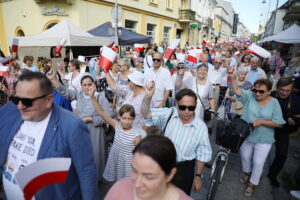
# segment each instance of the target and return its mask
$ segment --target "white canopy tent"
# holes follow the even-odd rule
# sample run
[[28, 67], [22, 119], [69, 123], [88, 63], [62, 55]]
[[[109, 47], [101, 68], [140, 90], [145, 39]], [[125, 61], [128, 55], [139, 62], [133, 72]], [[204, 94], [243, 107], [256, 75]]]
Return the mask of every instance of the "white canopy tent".
[[[31, 36], [23, 37], [17, 37], [19, 40], [19, 49], [18, 53], [20, 58], [22, 58], [26, 55], [31, 55], [35, 57], [41, 56], [49, 58], [50, 56], [50, 48], [56, 46], [64, 39], [66, 40], [65, 46], [101, 46], [110, 44], [114, 41], [114, 37], [108, 38], [100, 37], [96, 37], [83, 30], [75, 25], [67, 19], [64, 20], [47, 30], [41, 33], [36, 34]], [[13, 38], [14, 37], [10, 37], [10, 42], [12, 45]], [[64, 56], [64, 51], [62, 51], [62, 56]]]
[[270, 36], [265, 38], [261, 41], [259, 42], [263, 42], [274, 41], [284, 43], [300, 43], [300, 26], [296, 24], [293, 25], [287, 29], [283, 31], [276, 34], [277, 35]]

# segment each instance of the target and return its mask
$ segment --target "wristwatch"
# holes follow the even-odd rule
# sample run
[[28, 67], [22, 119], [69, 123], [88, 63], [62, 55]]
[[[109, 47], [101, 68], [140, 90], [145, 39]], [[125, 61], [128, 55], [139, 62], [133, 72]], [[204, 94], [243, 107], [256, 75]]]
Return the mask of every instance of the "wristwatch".
[[203, 177], [203, 174], [197, 174], [195, 175], [201, 179], [203, 179], [204, 175]]

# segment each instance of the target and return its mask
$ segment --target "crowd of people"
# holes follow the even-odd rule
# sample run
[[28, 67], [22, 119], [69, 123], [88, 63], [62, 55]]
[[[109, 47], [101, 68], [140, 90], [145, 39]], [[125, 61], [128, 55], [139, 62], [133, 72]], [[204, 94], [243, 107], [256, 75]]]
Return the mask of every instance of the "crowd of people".
[[[115, 183], [104, 198], [108, 200], [121, 199], [191, 199], [190, 194], [192, 190], [198, 192], [202, 188], [203, 168], [212, 158], [212, 153], [208, 125], [212, 120], [218, 120], [217, 113], [223, 109], [226, 113], [223, 118], [229, 113], [240, 116], [245, 121], [253, 124], [253, 129], [240, 148], [241, 167], [244, 174], [238, 181], [246, 185], [244, 195], [250, 197], [259, 183], [266, 159], [274, 143], [276, 148], [276, 155], [268, 174], [271, 184], [275, 187], [279, 187], [278, 175], [284, 165], [288, 154], [289, 134], [298, 130], [300, 119], [300, 52], [289, 61], [281, 59], [279, 52], [274, 49], [270, 58], [266, 59], [250, 54], [244, 44], [203, 45], [195, 47], [187, 45], [183, 48], [177, 48], [169, 61], [164, 58], [165, 45], [157, 46], [145, 45], [143, 52], [136, 52], [134, 57], [117, 58], [107, 72], [95, 65], [98, 60], [88, 60], [83, 56], [71, 60], [65, 59], [64, 65], [55, 66], [51, 59], [38, 58], [35, 66], [33, 56], [25, 56], [21, 62], [16, 52], [12, 53], [6, 74], [0, 80], [0, 167], [5, 193], [8, 199], [22, 199], [23, 193], [17, 185], [14, 176], [21, 168], [43, 158], [56, 157], [71, 157], [72, 162], [66, 182], [49, 186], [42, 189], [35, 195], [36, 199], [98, 199], [98, 183], [103, 182]], [[197, 63], [187, 61], [188, 52], [195, 48], [203, 50]]]

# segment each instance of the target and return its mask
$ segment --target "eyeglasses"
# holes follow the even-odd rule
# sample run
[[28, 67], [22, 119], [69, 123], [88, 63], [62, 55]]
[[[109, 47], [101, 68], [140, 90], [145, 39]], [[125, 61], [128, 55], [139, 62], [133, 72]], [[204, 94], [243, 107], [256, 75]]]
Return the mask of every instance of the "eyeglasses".
[[161, 62], [161, 59], [159, 59], [153, 58], [153, 62]]
[[216, 64], [222, 64], [222, 62], [213, 62]]
[[251, 90], [252, 92], [256, 94], [256, 93], [263, 94], [267, 91], [263, 90], [258, 90], [254, 88], [254, 89]]
[[178, 70], [183, 69], [185, 69], [185, 66], [178, 66], [177, 68]]
[[136, 61], [139, 63], [145, 63], [142, 61]]
[[11, 99], [14, 104], [18, 105], [18, 104], [20, 100], [22, 104], [27, 107], [31, 107], [32, 106], [34, 101], [38, 99], [41, 99], [45, 97], [51, 93], [49, 93], [44, 95], [43, 95], [39, 97], [34, 98], [30, 99], [32, 98], [21, 98], [16, 96], [12, 96]]
[[196, 108], [196, 106], [188, 106], [182, 105], [178, 105], [179, 110], [182, 110], [183, 111], [187, 109], [190, 111], [194, 111]]

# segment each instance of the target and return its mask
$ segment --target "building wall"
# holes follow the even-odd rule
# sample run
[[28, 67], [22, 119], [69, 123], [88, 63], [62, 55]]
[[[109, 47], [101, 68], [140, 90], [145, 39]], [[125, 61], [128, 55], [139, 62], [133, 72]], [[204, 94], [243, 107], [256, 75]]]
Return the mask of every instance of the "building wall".
[[[53, 22], [58, 22], [66, 18], [70, 19], [74, 24], [80, 27], [84, 30], [89, 30], [106, 22], [111, 21], [111, 10], [114, 5], [114, 0], [107, 1], [97, 0], [73, 0], [72, 5], [66, 3], [66, 1], [56, 0], [45, 0], [38, 4], [33, 0], [15, 0], [7, 2], [0, 3], [0, 26], [1, 30], [0, 35], [0, 43], [3, 49], [7, 54], [8, 39], [9, 35], [11, 37], [15, 36], [16, 30], [20, 29], [24, 32], [26, 36], [34, 35], [43, 31], [48, 23]], [[123, 11], [122, 17], [121, 19], [123, 28], [125, 25], [125, 20], [131, 20], [136, 22], [136, 32], [146, 35], [147, 33], [147, 23], [156, 24], [155, 37], [155, 42], [158, 43], [163, 41], [163, 35], [164, 27], [170, 27], [170, 38], [169, 42], [176, 38], [176, 30], [179, 29], [184, 30], [181, 36], [182, 41], [181, 44], [182, 47], [188, 38], [188, 32], [186, 25], [178, 23], [178, 10], [181, 2], [177, 0], [170, 0], [170, 7], [167, 8], [165, 0], [156, 0], [156, 3], [149, 3], [149, 0], [117, 0]], [[67, 16], [60, 16], [56, 15], [46, 16], [41, 13], [43, 7], [49, 8], [54, 5], [58, 6], [57, 7], [66, 11]]]

